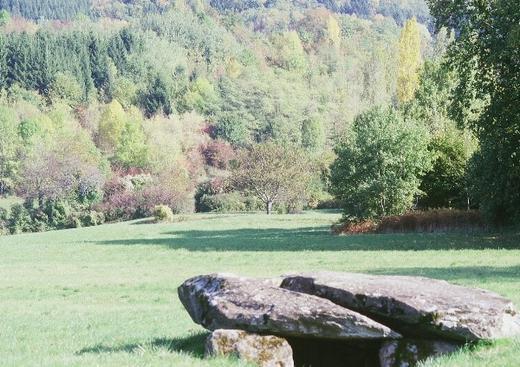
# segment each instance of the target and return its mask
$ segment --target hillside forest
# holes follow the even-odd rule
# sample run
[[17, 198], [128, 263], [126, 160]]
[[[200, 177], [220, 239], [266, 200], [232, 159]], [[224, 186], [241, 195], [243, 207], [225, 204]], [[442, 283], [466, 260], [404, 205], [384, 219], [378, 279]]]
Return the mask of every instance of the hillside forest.
[[518, 109], [514, 45], [520, 34], [512, 32], [510, 39], [494, 42], [514, 26], [520, 6], [498, 0], [495, 11], [511, 15], [505, 20], [457, 1], [389, 0], [138, 0], [122, 1], [88, 0], [0, 0], [0, 196], [20, 198], [20, 202], [0, 211], [0, 232], [5, 234], [96, 225], [100, 223], [148, 217], [161, 205], [176, 213], [199, 211], [258, 211], [296, 212], [308, 208], [343, 208], [345, 219], [353, 221], [402, 214], [412, 209], [448, 208], [479, 209], [490, 224], [510, 224], [519, 216]]

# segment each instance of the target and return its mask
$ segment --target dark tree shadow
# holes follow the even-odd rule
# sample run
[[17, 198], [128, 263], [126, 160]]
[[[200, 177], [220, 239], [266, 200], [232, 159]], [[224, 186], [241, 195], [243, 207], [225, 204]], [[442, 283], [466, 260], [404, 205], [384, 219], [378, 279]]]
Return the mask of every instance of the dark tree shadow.
[[113, 346], [100, 344], [85, 348], [75, 353], [78, 355], [87, 354], [93, 354], [116, 353], [122, 352], [127, 353], [137, 353], [143, 350], [147, 350], [166, 349], [171, 352], [181, 352], [186, 353], [196, 358], [202, 359], [204, 356], [204, 345], [209, 333], [203, 332], [180, 338], [157, 338], [147, 342], [139, 343], [122, 344]]
[[155, 219], [153, 218], [145, 218], [147, 219], [142, 219], [133, 221], [129, 224], [133, 225], [144, 225], [155, 224], [157, 223]]
[[476, 249], [480, 250], [489, 249], [520, 249], [520, 232], [508, 232], [499, 234], [483, 233], [433, 233], [419, 234], [415, 233], [397, 234], [368, 234], [344, 236], [332, 235], [328, 226], [320, 227], [306, 227], [294, 229], [263, 229], [251, 228], [231, 230], [182, 230], [164, 233], [164, 236], [153, 238], [143, 238], [97, 241], [91, 242], [103, 245], [156, 245], [163, 246], [173, 249], [185, 249], [189, 251], [295, 251], [405, 251], [443, 250]]
[[[218, 220], [231, 217], [232, 215], [228, 214], [224, 214], [207, 216], [199, 216], [195, 217], [185, 216], [181, 214], [175, 215], [171, 223], [187, 222], [196, 221]], [[158, 222], [153, 218], [146, 218], [142, 219], [139, 219], [129, 222], [130, 225], [142, 225], [157, 224]], [[254, 213], [236, 213], [241, 215], [256, 214]]]

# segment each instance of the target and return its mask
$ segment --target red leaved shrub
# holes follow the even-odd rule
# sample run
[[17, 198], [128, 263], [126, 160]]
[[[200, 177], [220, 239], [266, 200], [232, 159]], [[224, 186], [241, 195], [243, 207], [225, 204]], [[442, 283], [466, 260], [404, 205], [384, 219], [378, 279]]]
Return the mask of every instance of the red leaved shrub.
[[378, 223], [370, 220], [351, 222], [346, 222], [334, 225], [331, 230], [335, 234], [387, 233], [408, 233], [412, 232], [421, 233], [446, 232], [455, 230], [470, 231], [486, 229], [486, 225], [478, 211], [469, 211], [445, 209], [435, 209], [437, 210], [419, 211], [412, 211], [403, 215], [383, 217]]
[[415, 211], [399, 216], [393, 216], [385, 217], [378, 223], [377, 232], [381, 233], [420, 232], [446, 232], [452, 230], [468, 230], [485, 229], [485, 224], [479, 212], [474, 210], [468, 211], [444, 209], [435, 209], [437, 210], [419, 211]]
[[337, 235], [344, 234], [356, 234], [373, 233], [377, 230], [377, 225], [374, 221], [368, 220], [362, 221], [355, 221], [345, 222], [337, 224], [332, 227], [332, 232]]
[[225, 169], [229, 168], [229, 162], [234, 159], [235, 153], [233, 149], [229, 143], [223, 140], [218, 139], [209, 141], [206, 145], [202, 147], [202, 151], [201, 152], [204, 158], [207, 165], [221, 169]]
[[105, 214], [108, 221], [127, 220], [148, 217], [152, 216], [155, 206], [162, 205], [168, 206], [174, 213], [194, 212], [193, 187], [187, 172], [180, 170], [173, 169], [158, 176], [153, 176], [146, 174], [142, 174], [134, 176], [114, 177], [105, 184], [104, 193], [104, 199], [97, 209]]

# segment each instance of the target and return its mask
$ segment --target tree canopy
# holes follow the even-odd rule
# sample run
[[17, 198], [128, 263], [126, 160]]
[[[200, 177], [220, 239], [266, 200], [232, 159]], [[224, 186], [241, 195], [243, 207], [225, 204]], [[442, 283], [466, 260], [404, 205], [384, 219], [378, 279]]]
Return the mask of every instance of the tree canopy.
[[264, 203], [267, 214], [271, 214], [274, 203], [286, 203], [295, 205], [306, 202], [310, 193], [309, 189], [313, 178], [313, 171], [311, 162], [299, 148], [279, 145], [272, 142], [267, 142], [255, 145], [248, 149], [244, 149], [240, 152], [236, 161], [231, 180], [234, 187], [239, 190], [244, 191], [257, 197]]
[[420, 193], [421, 178], [431, 168], [431, 159], [427, 149], [428, 135], [426, 130], [414, 121], [406, 120], [396, 111], [389, 109], [376, 108], [358, 116], [355, 121], [352, 132], [336, 149], [337, 159], [332, 165], [331, 182], [333, 193], [344, 202], [344, 217], [349, 220], [377, 219], [389, 215], [400, 215], [411, 209]]
[[473, 160], [473, 181], [484, 213], [495, 223], [513, 223], [520, 217], [520, 107], [518, 103], [520, 96], [520, 68], [518, 68], [518, 50], [520, 46], [520, 35], [517, 24], [520, 20], [520, 5], [516, 2], [501, 0], [485, 3], [473, 0], [469, 1], [456, 0], [452, 1], [430, 1], [438, 25], [456, 29], [457, 38], [450, 48], [447, 62], [460, 76], [453, 95], [452, 114], [459, 123], [471, 127], [480, 141], [480, 148]]
[[[465, 2], [436, 2], [431, 6], [441, 28], [433, 32], [432, 21], [424, 0], [344, 1], [307, 0], [237, 1], [233, 0], [123, 1], [0, 0], [0, 195], [20, 195], [26, 202], [16, 210], [11, 231], [60, 228], [153, 215], [155, 205], [167, 205], [174, 213], [193, 210], [257, 210], [261, 206], [283, 210], [345, 204], [347, 217], [370, 218], [416, 208], [463, 205], [461, 197], [473, 207], [481, 206], [492, 220], [514, 216], [517, 196], [517, 126], [515, 50], [518, 39], [514, 24], [518, 8], [499, 1], [487, 9], [472, 8]], [[85, 186], [83, 176], [96, 177], [89, 201], [79, 194]], [[234, 188], [227, 184], [230, 176], [236, 179]], [[75, 140], [60, 146], [58, 139]], [[332, 200], [329, 183], [338, 200]]]

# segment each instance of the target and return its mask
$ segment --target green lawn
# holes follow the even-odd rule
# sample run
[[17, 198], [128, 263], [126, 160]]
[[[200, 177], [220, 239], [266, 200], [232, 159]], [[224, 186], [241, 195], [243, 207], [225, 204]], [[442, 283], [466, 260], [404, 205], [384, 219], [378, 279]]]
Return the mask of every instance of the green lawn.
[[[446, 235], [370, 235], [339, 237], [330, 235], [328, 226], [340, 216], [329, 212], [311, 212], [301, 215], [194, 215], [179, 217], [179, 222], [171, 224], [122, 223], [82, 229], [5, 237], [0, 237], [0, 366], [240, 366], [239, 362], [224, 359], [202, 361], [204, 331], [192, 322], [177, 298], [176, 288], [184, 280], [194, 275], [215, 272], [233, 272], [246, 275], [269, 276], [295, 271], [329, 270], [393, 274], [420, 275], [444, 279], [460, 284], [487, 288], [510, 298], [520, 306], [520, 233], [509, 233], [503, 236], [454, 234]], [[520, 366], [520, 340], [505, 340], [451, 357], [431, 362], [430, 366]]]

